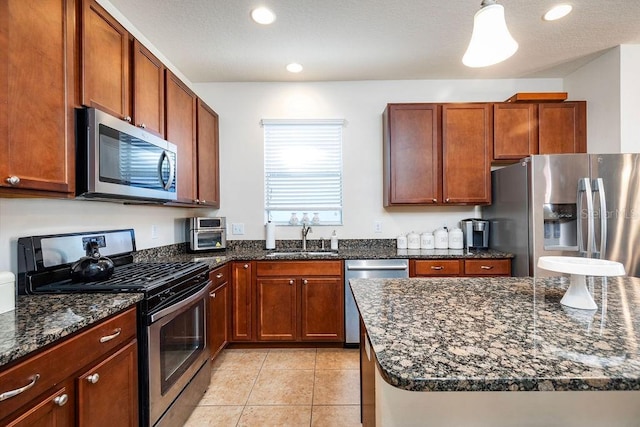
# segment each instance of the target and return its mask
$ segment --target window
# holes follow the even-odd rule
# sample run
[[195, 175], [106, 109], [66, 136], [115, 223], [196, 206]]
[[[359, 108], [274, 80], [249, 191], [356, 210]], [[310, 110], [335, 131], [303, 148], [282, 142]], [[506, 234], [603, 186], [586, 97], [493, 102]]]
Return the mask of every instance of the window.
[[[307, 219], [310, 224], [342, 225], [342, 136], [343, 120], [262, 120], [264, 136], [265, 208], [266, 217], [277, 224], [297, 224]], [[292, 222], [292, 216], [298, 219]]]

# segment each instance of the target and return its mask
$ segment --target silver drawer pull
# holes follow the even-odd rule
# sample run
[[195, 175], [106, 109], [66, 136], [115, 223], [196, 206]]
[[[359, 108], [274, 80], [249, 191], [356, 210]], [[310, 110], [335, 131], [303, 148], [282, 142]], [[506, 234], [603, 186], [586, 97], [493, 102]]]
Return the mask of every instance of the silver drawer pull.
[[120, 335], [121, 331], [121, 328], [117, 328], [113, 334], [111, 335], [101, 337], [99, 341], [101, 342], [99, 343], [105, 343], [115, 338]]
[[223, 274], [222, 273], [218, 273], [217, 275], [216, 273], [216, 278], [219, 279], [223, 277]]
[[445, 268], [442, 266], [431, 266], [431, 269], [434, 270], [442, 270]]
[[210, 292], [209, 295], [211, 298], [215, 298], [216, 296], [215, 292]]
[[58, 396], [53, 399], [54, 404], [58, 405], [59, 406], [63, 406], [67, 403], [68, 399], [68, 395], [67, 394], [63, 394], [59, 396]]
[[483, 265], [482, 264], [481, 269], [488, 270], [490, 270], [494, 268], [493, 266], [487, 266]]
[[40, 376], [40, 374], [35, 374], [32, 378], [30, 383], [20, 388], [5, 392], [1, 394], [0, 395], [0, 401], [3, 401], [18, 395], [29, 389], [34, 386], [37, 381], [39, 380]]
[[99, 380], [100, 377], [98, 373], [93, 373], [95, 374], [90, 375], [86, 378], [88, 382], [92, 384], [96, 384]]

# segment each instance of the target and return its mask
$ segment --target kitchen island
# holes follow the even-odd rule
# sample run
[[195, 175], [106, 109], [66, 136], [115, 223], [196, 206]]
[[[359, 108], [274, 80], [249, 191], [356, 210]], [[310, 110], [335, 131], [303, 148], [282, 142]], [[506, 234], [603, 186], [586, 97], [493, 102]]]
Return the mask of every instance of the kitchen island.
[[[364, 414], [375, 415], [375, 425], [390, 426], [427, 425], [621, 425], [640, 426], [640, 278], [593, 279], [593, 290], [598, 309], [594, 311], [570, 309], [559, 303], [568, 285], [568, 278], [446, 278], [440, 279], [355, 279], [350, 282], [365, 331], [361, 340], [364, 384], [370, 383], [374, 389], [372, 394], [363, 389]], [[364, 369], [369, 361], [375, 366], [372, 370]], [[365, 425], [369, 425], [373, 416], [365, 417]]]

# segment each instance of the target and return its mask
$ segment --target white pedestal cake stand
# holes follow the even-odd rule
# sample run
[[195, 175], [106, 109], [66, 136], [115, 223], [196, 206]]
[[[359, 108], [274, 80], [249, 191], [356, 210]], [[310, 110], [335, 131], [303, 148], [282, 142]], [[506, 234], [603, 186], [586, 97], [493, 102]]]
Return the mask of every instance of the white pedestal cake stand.
[[543, 256], [538, 259], [538, 267], [546, 270], [571, 274], [570, 286], [561, 300], [561, 304], [569, 307], [588, 310], [593, 310], [597, 309], [597, 305], [588, 290], [586, 284], [585, 276], [623, 276], [627, 273], [621, 263], [613, 261], [579, 257], [557, 256]]

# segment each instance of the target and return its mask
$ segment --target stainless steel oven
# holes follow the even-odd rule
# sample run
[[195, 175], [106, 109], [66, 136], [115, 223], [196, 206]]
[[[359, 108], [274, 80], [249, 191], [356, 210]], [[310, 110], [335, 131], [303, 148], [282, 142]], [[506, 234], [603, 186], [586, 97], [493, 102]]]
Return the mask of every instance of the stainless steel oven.
[[146, 326], [148, 351], [149, 421], [149, 425], [173, 425], [177, 422], [184, 422], [194, 408], [182, 404], [182, 395], [192, 393], [188, 387], [195, 387], [201, 395], [208, 385], [210, 377], [209, 354], [206, 337], [206, 315], [209, 281], [189, 296], [178, 300], [173, 304], [147, 316], [148, 321]]
[[194, 217], [188, 219], [186, 225], [186, 231], [189, 241], [189, 252], [221, 250], [226, 248], [226, 219], [223, 217]]

